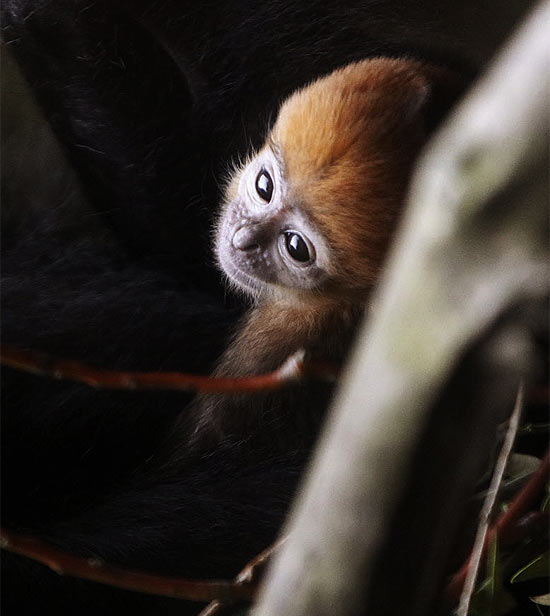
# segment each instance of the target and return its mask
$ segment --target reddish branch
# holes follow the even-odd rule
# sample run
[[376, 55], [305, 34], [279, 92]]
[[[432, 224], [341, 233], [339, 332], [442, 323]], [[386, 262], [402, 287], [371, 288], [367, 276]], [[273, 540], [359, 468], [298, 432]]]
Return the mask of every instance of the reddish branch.
[[[93, 387], [109, 389], [136, 390], [159, 389], [219, 393], [233, 393], [272, 390], [307, 376], [333, 380], [337, 374], [335, 367], [328, 364], [305, 362], [301, 351], [289, 357], [280, 368], [270, 373], [248, 377], [212, 377], [176, 372], [137, 372], [108, 370], [94, 367], [80, 361], [59, 359], [37, 351], [19, 349], [10, 345], [2, 345], [0, 363], [33, 374], [84, 383]], [[219, 614], [227, 607], [239, 600], [252, 600], [257, 587], [257, 579], [278, 544], [262, 553], [244, 568], [242, 572], [231, 582], [221, 580], [207, 581], [171, 578], [113, 567], [98, 560], [74, 556], [54, 548], [36, 538], [1, 530], [0, 535], [1, 547], [41, 562], [60, 574], [65, 574], [140, 592], [190, 600], [211, 602], [200, 615], [207, 616]], [[531, 505], [541, 493], [548, 478], [550, 467], [550, 452], [548, 452], [537, 470], [488, 532], [484, 548], [496, 537], [503, 546], [517, 541], [521, 534], [521, 521]], [[457, 605], [470, 563], [469, 558], [459, 571], [452, 576], [444, 591], [444, 602], [450, 606]], [[537, 398], [547, 400], [547, 388]]]
[[[271, 560], [273, 556], [280, 548], [287, 538], [283, 538], [259, 554], [244, 567], [234, 580], [234, 583], [239, 584], [257, 585], [264, 574], [267, 565]], [[216, 600], [210, 603], [202, 610], [198, 616], [220, 616], [235, 603]]]
[[253, 600], [258, 583], [250, 579], [241, 579], [237, 578], [233, 581], [213, 580], [208, 581], [166, 577], [135, 571], [127, 570], [109, 565], [98, 559], [79, 557], [59, 550], [36, 538], [11, 532], [6, 530], [0, 530], [0, 543], [2, 548], [22, 555], [42, 563], [61, 575], [67, 575], [139, 592], [189, 600], [206, 602], [216, 600], [226, 603], [232, 603], [243, 600]]
[[76, 360], [59, 359], [38, 351], [25, 350], [9, 345], [1, 345], [1, 364], [30, 373], [62, 380], [81, 382], [93, 387], [108, 389], [137, 390], [175, 390], [216, 393], [232, 393], [274, 390], [307, 376], [330, 380], [336, 377], [336, 368], [328, 364], [308, 362], [303, 362], [303, 350], [290, 356], [276, 371], [260, 375], [245, 377], [214, 377], [176, 372], [141, 372], [117, 371], [97, 368]]
[[[485, 554], [488, 547], [497, 537], [500, 545], [509, 545], [517, 542], [526, 533], [522, 523], [523, 519], [536, 499], [540, 497], [549, 478], [550, 470], [550, 449], [546, 454], [538, 468], [525, 485], [515, 496], [505, 511], [490, 528], [485, 541], [483, 553]], [[460, 570], [453, 575], [444, 589], [443, 598], [444, 604], [450, 608], [457, 605], [470, 565], [470, 557]], [[548, 511], [542, 515], [548, 516]]]

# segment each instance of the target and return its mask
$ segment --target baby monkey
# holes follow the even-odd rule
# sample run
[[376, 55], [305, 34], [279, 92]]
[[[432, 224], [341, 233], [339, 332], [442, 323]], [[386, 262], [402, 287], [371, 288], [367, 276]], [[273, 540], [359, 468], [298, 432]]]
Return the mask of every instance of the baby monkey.
[[[278, 117], [262, 149], [232, 175], [216, 229], [217, 261], [232, 285], [254, 299], [253, 305], [218, 367], [217, 374], [234, 375], [256, 374], [277, 368], [290, 355], [302, 347], [309, 357], [335, 361], [342, 359], [366, 300], [376, 282], [402, 207], [413, 163], [429, 132], [460, 91], [459, 83], [450, 71], [412, 59], [375, 58], [348, 65], [296, 92], [281, 106]], [[221, 433], [234, 431], [240, 416], [261, 413], [261, 405], [255, 397], [241, 398], [238, 404], [219, 397], [205, 396], [199, 405], [203, 422], [221, 425]]]

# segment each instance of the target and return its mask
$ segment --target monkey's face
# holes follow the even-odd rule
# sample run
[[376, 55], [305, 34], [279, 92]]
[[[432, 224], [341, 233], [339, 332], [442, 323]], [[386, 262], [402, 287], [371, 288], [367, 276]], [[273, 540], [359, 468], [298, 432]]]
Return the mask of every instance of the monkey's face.
[[231, 282], [238, 288], [255, 297], [270, 295], [283, 295], [288, 297], [288, 289], [293, 289], [297, 293], [306, 293], [319, 289], [330, 276], [330, 251], [325, 239], [312, 222], [301, 202], [294, 198], [284, 174], [283, 161], [277, 149], [272, 143], [251, 160], [232, 181], [229, 191], [229, 200], [222, 212], [217, 231], [216, 248], [219, 264]]
[[271, 139], [268, 145], [233, 177], [217, 228], [216, 249], [219, 264], [234, 287], [257, 299], [268, 296], [300, 301], [332, 296], [344, 299], [356, 299], [370, 288], [376, 277], [390, 230], [394, 225], [394, 208], [390, 204], [400, 181], [385, 189], [386, 196], [369, 205], [361, 200], [369, 200], [369, 178], [363, 176], [364, 168], [349, 165], [343, 158], [320, 173], [311, 161], [305, 170], [292, 174], [279, 146]]
[[414, 159], [426, 136], [423, 114], [430, 87], [426, 66], [416, 61], [404, 59], [372, 59], [347, 66], [297, 92], [285, 102], [264, 148], [232, 177], [217, 231], [217, 255], [221, 267], [235, 286], [256, 297], [276, 295], [296, 300], [335, 296], [355, 302], [368, 293], [376, 281], [393, 231], [396, 225]]

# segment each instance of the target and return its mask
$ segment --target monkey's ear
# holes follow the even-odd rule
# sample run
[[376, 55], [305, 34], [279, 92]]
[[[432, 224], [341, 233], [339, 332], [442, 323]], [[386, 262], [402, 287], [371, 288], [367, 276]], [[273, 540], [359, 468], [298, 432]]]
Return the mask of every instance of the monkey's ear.
[[467, 81], [462, 75], [450, 69], [431, 64], [424, 64], [419, 67], [419, 74], [425, 85], [419, 88], [416, 97], [413, 101], [414, 113], [419, 114], [423, 119], [425, 127], [428, 133], [435, 129], [442, 119], [465, 90]]
[[432, 84], [424, 74], [415, 72], [406, 82], [402, 84], [400, 100], [398, 106], [400, 118], [398, 118], [400, 122], [418, 121], [418, 118], [423, 116], [428, 108], [432, 94]]
[[395, 121], [401, 124], [421, 122], [429, 132], [434, 128], [458, 97], [465, 83], [461, 76], [446, 68], [409, 58], [390, 59], [386, 58], [377, 58], [366, 62], [362, 66], [362, 77], [366, 92], [370, 86], [378, 91], [382, 100], [378, 100], [379, 107], [387, 110], [392, 119], [388, 118], [390, 124]]

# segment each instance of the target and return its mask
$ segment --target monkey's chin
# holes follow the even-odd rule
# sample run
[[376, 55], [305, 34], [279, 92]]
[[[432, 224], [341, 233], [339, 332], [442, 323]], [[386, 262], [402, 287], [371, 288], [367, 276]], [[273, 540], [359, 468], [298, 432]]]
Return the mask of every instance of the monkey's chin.
[[225, 259], [219, 254], [219, 264], [231, 285], [234, 289], [242, 292], [252, 298], [257, 299], [266, 294], [268, 284], [258, 280], [257, 278], [253, 277], [239, 269], [231, 260]]

